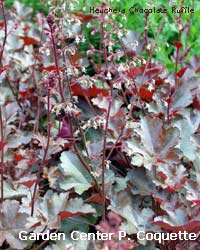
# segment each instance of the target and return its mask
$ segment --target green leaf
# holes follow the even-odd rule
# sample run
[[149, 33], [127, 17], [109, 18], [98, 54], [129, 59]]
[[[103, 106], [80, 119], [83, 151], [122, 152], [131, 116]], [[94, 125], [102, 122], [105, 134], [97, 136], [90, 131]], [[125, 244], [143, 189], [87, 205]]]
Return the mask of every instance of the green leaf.
[[140, 209], [135, 198], [134, 203], [133, 201], [127, 192], [123, 191], [122, 192], [115, 194], [113, 192], [111, 199], [111, 203], [109, 207], [109, 209], [110, 209], [124, 218], [125, 220], [121, 227], [124, 230], [129, 234], [134, 234], [138, 232], [138, 231], [155, 230], [156, 228], [155, 226], [150, 223], [153, 221], [154, 213], [151, 208], [146, 208]]
[[91, 214], [96, 213], [96, 211], [92, 206], [88, 204], [84, 204], [84, 202], [82, 198], [76, 198], [70, 199], [69, 197], [69, 193], [67, 192], [58, 194], [54, 193], [50, 190], [45, 194], [45, 196], [44, 197], [39, 199], [39, 203], [37, 205], [37, 210], [34, 216], [29, 218], [29, 225], [33, 225], [40, 222], [41, 225], [48, 226], [48, 228], [53, 229], [59, 229], [61, 226], [61, 220], [68, 218], [72, 218], [80, 215]]
[[179, 132], [178, 128], [165, 128], [164, 124], [162, 120], [158, 118], [151, 118], [150, 116], [146, 116], [141, 118], [141, 123], [139, 128], [135, 128], [135, 132], [140, 136], [140, 140], [134, 137], [130, 140], [126, 142], [128, 147], [126, 151], [127, 151], [129, 155], [132, 155], [131, 159], [131, 163], [134, 165], [140, 166], [144, 165], [144, 168], [151, 169], [152, 165], [162, 161], [165, 162], [172, 162], [177, 161], [177, 153], [175, 149], [179, 139]]
[[26, 213], [20, 213], [19, 211], [20, 207], [20, 203], [18, 201], [12, 200], [5, 200], [0, 206], [0, 246], [2, 246], [5, 240], [7, 241], [12, 249], [23, 249], [26, 247], [27, 243], [26, 241], [20, 241], [18, 237], [19, 232], [25, 230], [23, 231], [27, 231], [25, 227], [26, 220], [28, 216]]
[[65, 190], [69, 190], [74, 187], [75, 192], [79, 194], [83, 194], [82, 193], [90, 188], [92, 179], [91, 178], [91, 177], [86, 171], [83, 167], [81, 163], [76, 155], [70, 151], [66, 152], [61, 153], [61, 163], [60, 167], [62, 172], [63, 172], [64, 178], [60, 183], [60, 187]]
[[176, 126], [179, 128], [180, 132], [181, 139], [180, 144], [180, 148], [182, 151], [185, 157], [192, 161], [194, 160], [196, 156], [196, 152], [194, 144], [192, 142], [191, 137], [193, 134], [192, 124], [189, 124], [189, 122], [185, 120], [182, 120], [178, 122], [177, 121]]
[[179, 137], [179, 130], [176, 128], [172, 128], [166, 129], [161, 119], [153, 119], [149, 117], [146, 117], [141, 119], [141, 129], [139, 132], [143, 144], [146, 150], [149, 154], [161, 159], [165, 159], [171, 151], [176, 145], [178, 141]]
[[[11, 199], [25, 197], [27, 195], [28, 189], [28, 188], [21, 186], [20, 186], [16, 189], [14, 189], [11, 185], [4, 181], [3, 192], [4, 190], [4, 198], [7, 199]], [[1, 184], [0, 187], [1, 189]]]

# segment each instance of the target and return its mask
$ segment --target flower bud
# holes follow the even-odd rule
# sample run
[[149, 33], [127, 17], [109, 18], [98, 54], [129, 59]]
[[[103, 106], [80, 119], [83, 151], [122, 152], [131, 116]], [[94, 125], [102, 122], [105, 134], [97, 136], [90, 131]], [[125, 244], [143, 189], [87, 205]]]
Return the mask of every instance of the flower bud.
[[54, 23], [54, 16], [51, 14], [50, 13], [47, 17], [47, 23], [50, 25], [48, 26], [52, 26]]

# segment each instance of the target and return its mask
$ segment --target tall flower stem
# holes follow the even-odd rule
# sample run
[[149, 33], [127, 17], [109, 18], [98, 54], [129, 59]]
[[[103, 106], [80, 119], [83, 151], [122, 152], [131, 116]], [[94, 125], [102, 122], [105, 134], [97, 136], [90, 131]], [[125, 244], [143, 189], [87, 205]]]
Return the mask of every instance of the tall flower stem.
[[[5, 1], [1, 0], [0, 3], [1, 10], [4, 24], [4, 35], [3, 42], [1, 46], [0, 57], [0, 66], [3, 66], [2, 59], [3, 61], [3, 53], [4, 51], [7, 38], [7, 33], [8, 35], [7, 28], [7, 22], [5, 14], [4, 2]], [[1, 167], [1, 194], [0, 198], [1, 202], [3, 202], [4, 196], [4, 149], [2, 146], [1, 153], [1, 163], [0, 161]], [[0, 106], [0, 128], [1, 142], [4, 143], [4, 137], [3, 122], [2, 113], [2, 109]]]
[[111, 109], [112, 103], [113, 89], [111, 86], [111, 90], [109, 104], [106, 116], [106, 120], [104, 134], [103, 142], [102, 163], [102, 167], [101, 165], [102, 171], [101, 173], [102, 177], [102, 197], [103, 203], [102, 201], [103, 208], [102, 219], [105, 220], [106, 216], [106, 200], [105, 183], [105, 174], [106, 156], [106, 147], [108, 131], [109, 120]]
[[65, 102], [65, 97], [64, 97], [62, 85], [61, 78], [59, 70], [59, 64], [58, 55], [57, 51], [56, 44], [54, 36], [53, 24], [50, 22], [48, 22], [49, 24], [51, 39], [53, 51], [54, 57], [54, 61], [56, 69], [56, 71], [58, 82], [59, 91], [61, 98], [62, 102]]
[[7, 38], [8, 33], [7, 28], [7, 22], [5, 14], [4, 2], [5, 1], [1, 0], [0, 3], [2, 14], [4, 25], [4, 35], [3, 42], [1, 47], [0, 56], [0, 63], [2, 67], [3, 51], [4, 53], [4, 51]]
[[44, 164], [46, 163], [48, 150], [50, 142], [51, 126], [51, 116], [50, 118], [51, 112], [50, 108], [51, 110], [50, 104], [51, 89], [49, 86], [47, 92], [47, 123], [48, 121], [47, 130], [47, 137], [46, 148], [45, 146], [43, 157], [37, 173], [37, 180], [34, 186], [33, 195], [32, 194], [31, 211], [31, 216], [33, 216], [34, 212], [34, 208], [35, 200], [37, 192], [37, 188], [39, 184], [40, 180], [40, 176], [42, 172]]
[[[106, 156], [106, 147], [108, 131], [109, 119], [111, 110], [113, 93], [113, 87], [111, 83], [110, 82], [111, 86], [110, 91], [109, 103], [107, 112], [106, 116], [106, 120], [105, 124], [103, 141], [102, 156], [101, 172], [102, 192], [101, 191], [102, 199], [102, 219], [105, 220], [106, 218], [106, 200], [105, 181], [105, 174]], [[103, 47], [104, 62], [107, 70], [109, 70], [108, 69], [107, 50], [105, 44], [105, 39], [104, 22], [104, 18], [102, 14], [101, 19], [101, 39]]]
[[[4, 196], [4, 147], [2, 146], [1, 153], [1, 160], [0, 158], [1, 163], [0, 161], [1, 169], [0, 167], [1, 173], [1, 194], [0, 198], [1, 202], [3, 202]], [[2, 113], [2, 109], [0, 105], [0, 129], [1, 141], [3, 145], [4, 141], [4, 137], [3, 124]]]

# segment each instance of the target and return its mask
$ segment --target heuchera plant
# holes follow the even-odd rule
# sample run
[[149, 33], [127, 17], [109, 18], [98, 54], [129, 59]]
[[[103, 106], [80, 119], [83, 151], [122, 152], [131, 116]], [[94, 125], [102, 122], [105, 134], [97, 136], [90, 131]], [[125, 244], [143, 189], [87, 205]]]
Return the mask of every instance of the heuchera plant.
[[[100, 14], [96, 15], [72, 11], [73, 3], [68, 6], [64, 1], [55, 1], [51, 3], [48, 16], [38, 13], [32, 18], [30, 9], [15, 1], [12, 11], [5, 10], [4, 1], [1, 0], [0, 38], [1, 42], [0, 59], [0, 161], [0, 243], [1, 249], [43, 249], [47, 250], [68, 249], [107, 249], [112, 250], [145, 249], [179, 250], [186, 249], [195, 250], [199, 245], [199, 240], [190, 242], [168, 241], [161, 243], [154, 241], [138, 241], [136, 235], [138, 231], [153, 232], [176, 232], [181, 231], [200, 232], [200, 152], [200, 84], [198, 76], [200, 69], [200, 59], [195, 56], [188, 57], [190, 50], [182, 45], [181, 38], [185, 33], [189, 35], [190, 23], [181, 23], [181, 16], [174, 21], [181, 27], [178, 38], [169, 45], [174, 49], [170, 59], [174, 64], [174, 73], [169, 73], [165, 65], [158, 62], [154, 56], [154, 52], [157, 47], [157, 41], [167, 17], [163, 15], [154, 41], [148, 38], [147, 29], [141, 35], [125, 29], [118, 20], [111, 15]], [[112, 241], [98, 242], [73, 242], [70, 238], [70, 233], [73, 229], [83, 232], [117, 232], [124, 229], [131, 240], [125, 239], [119, 242], [115, 237]], [[19, 231], [36, 232], [45, 232], [46, 229], [52, 232], [64, 232], [67, 236], [66, 242], [31, 241], [20, 241], [18, 237]], [[103, 3], [98, 8], [105, 8], [107, 4]], [[144, 22], [148, 25], [148, 14]], [[122, 13], [122, 20], [127, 17]]]

